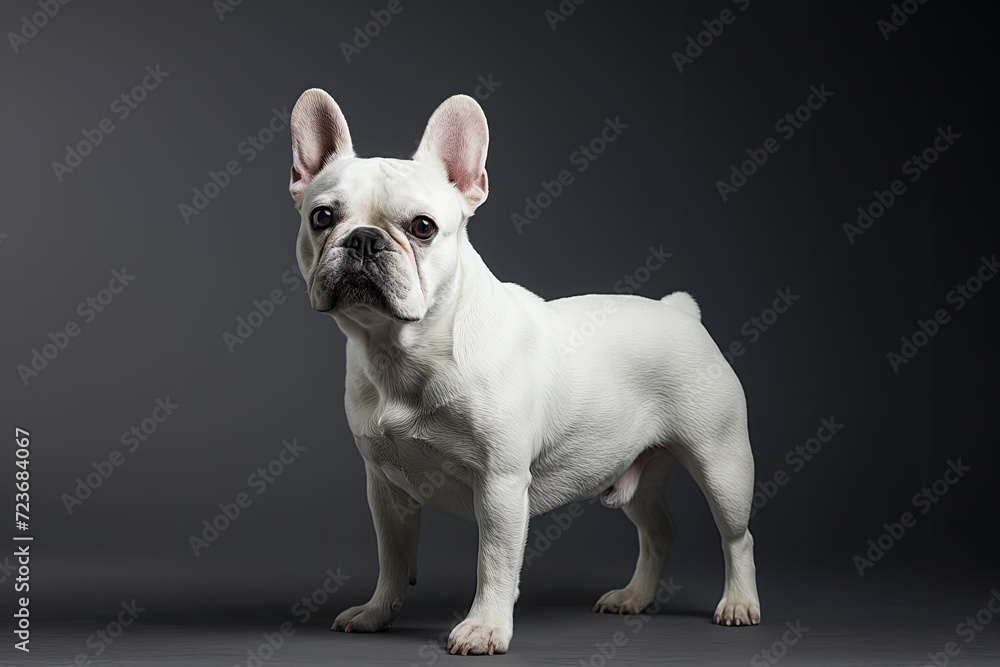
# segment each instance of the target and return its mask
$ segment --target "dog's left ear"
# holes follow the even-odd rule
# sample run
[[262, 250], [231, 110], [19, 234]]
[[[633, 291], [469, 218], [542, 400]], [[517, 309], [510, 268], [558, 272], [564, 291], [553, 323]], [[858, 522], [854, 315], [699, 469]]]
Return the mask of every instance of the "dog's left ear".
[[292, 163], [289, 190], [298, 208], [301, 204], [303, 193], [309, 183], [330, 159], [354, 156], [352, 141], [346, 120], [338, 105], [330, 95], [321, 89], [315, 88], [303, 92], [292, 110], [290, 121], [292, 146]]
[[488, 182], [485, 167], [489, 138], [486, 117], [478, 103], [471, 97], [464, 95], [456, 95], [447, 99], [438, 107], [429, 120], [419, 146], [413, 157], [415, 161], [436, 160], [442, 164], [449, 180], [458, 190], [471, 207], [471, 214], [488, 196]]

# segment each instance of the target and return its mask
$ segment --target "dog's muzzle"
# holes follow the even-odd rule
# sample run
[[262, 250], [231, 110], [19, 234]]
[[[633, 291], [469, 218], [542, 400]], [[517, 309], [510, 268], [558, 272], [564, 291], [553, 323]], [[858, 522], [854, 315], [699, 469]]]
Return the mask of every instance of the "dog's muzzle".
[[393, 292], [398, 281], [392, 273], [391, 241], [381, 229], [367, 227], [361, 227], [353, 230], [330, 252], [337, 255], [336, 259], [325, 267], [317, 277], [312, 300], [314, 309], [321, 312], [328, 312], [344, 305], [361, 304], [392, 313]]

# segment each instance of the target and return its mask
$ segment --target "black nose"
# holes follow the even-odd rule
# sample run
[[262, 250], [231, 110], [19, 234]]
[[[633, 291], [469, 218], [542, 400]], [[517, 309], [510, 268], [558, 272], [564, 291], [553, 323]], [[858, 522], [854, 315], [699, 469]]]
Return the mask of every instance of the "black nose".
[[357, 228], [350, 233], [344, 243], [344, 247], [361, 259], [367, 258], [387, 249], [388, 244], [382, 232], [368, 228]]

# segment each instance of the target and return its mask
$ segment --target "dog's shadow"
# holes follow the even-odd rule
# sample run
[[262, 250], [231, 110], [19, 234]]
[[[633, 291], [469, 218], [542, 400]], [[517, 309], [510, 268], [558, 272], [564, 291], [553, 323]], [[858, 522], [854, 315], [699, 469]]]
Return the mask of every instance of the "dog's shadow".
[[[686, 607], [682, 608], [660, 609], [654, 612], [652, 608], [638, 614], [597, 613], [583, 605], [555, 602], [551, 603], [537, 602], [531, 605], [515, 609], [515, 629], [519, 623], [544, 630], [545, 626], [564, 627], [575, 625], [585, 619], [593, 619], [595, 624], [619, 624], [629, 616], [643, 618], [644, 623], [657, 619], [681, 618], [698, 619], [709, 625], [714, 624], [712, 612], [703, 608]], [[413, 613], [403, 615], [388, 630], [378, 633], [381, 637], [410, 642], [417, 640], [422, 644], [437, 645], [442, 652], [446, 652], [447, 637], [457, 624], [454, 615], [448, 617], [447, 612], [424, 610], [415, 618]]]

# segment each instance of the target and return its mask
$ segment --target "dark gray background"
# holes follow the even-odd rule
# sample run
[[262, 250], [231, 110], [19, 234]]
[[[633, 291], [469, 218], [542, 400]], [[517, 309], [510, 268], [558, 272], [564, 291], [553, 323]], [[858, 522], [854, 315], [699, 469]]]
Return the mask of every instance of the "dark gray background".
[[[310, 86], [329, 90], [345, 111], [359, 155], [408, 156], [435, 106], [452, 93], [474, 94], [482, 76], [501, 83], [482, 103], [491, 127], [490, 196], [469, 225], [472, 242], [499, 278], [518, 282], [546, 298], [607, 291], [644, 262], [652, 245], [674, 254], [639, 290], [652, 298], [683, 288], [699, 299], [705, 325], [722, 347], [746, 338], [740, 328], [787, 287], [801, 299], [733, 363], [746, 389], [758, 479], [768, 478], [831, 415], [845, 427], [752, 520], [765, 625], [735, 632], [704, 625], [721, 591], [723, 562], [707, 505], [685, 472], [675, 473], [667, 493], [681, 532], [666, 573], [685, 585], [677, 618], [656, 618], [666, 634], [673, 621], [692, 623], [689, 661], [745, 663], [809, 607], [830, 621], [829, 642], [800, 648], [869, 656], [868, 650], [915, 662], [954, 637], [954, 624], [980, 607], [999, 583], [995, 505], [998, 281], [990, 282], [958, 313], [944, 297], [997, 251], [994, 16], [985, 4], [930, 1], [885, 41], [875, 22], [891, 14], [890, 3], [752, 3], [745, 12], [727, 1], [633, 4], [587, 1], [553, 31], [544, 13], [558, 2], [411, 2], [348, 64], [340, 48], [383, 2], [243, 2], [220, 20], [210, 0], [194, 2], [70, 2], [15, 54], [6, 39], [2, 52], [5, 214], [1, 222], [5, 428], [26, 427], [32, 435], [33, 612], [40, 621], [34, 643], [48, 661], [68, 664], [123, 599], [137, 598], [150, 611], [113, 649], [122, 660], [169, 661], [197, 624], [234, 622], [232, 647], [211, 633], [189, 655], [234, 662], [332, 567], [352, 577], [308, 627], [321, 630], [344, 607], [367, 600], [376, 576], [374, 535], [365, 501], [363, 468], [343, 415], [344, 336], [281, 279], [293, 264], [298, 218], [287, 191], [290, 152], [287, 128], [249, 164], [236, 147]], [[333, 663], [358, 648], [428, 665], [416, 652], [471, 601], [475, 581], [476, 527], [425, 511], [418, 587], [411, 590], [397, 632], [370, 639], [314, 632], [316, 654]], [[575, 614], [630, 576], [637, 548], [633, 527], [621, 513], [585, 503], [584, 512], [523, 575], [519, 616], [563, 600]], [[861, 579], [851, 560], [957, 458], [973, 469]], [[198, 558], [186, 541], [293, 437], [307, 450]], [[962, 137], [852, 246], [841, 227], [900, 175], [900, 164], [932, 143], [939, 127], [951, 127]], [[70, 516], [59, 498], [120, 445], [118, 438], [166, 396], [182, 407]], [[835, 93], [725, 204], [714, 184], [775, 132], [774, 121], [804, 103], [815, 84]], [[16, 370], [77, 312], [122, 266], [137, 278], [27, 386]], [[607, 116], [629, 127], [534, 223], [518, 232], [510, 219], [570, 162], [570, 153], [599, 135]], [[519, 620], [510, 657], [548, 650], [556, 663], [574, 664], [615, 628], [578, 631], [599, 617], [567, 617], [576, 634], [533, 624]], [[885, 357], [941, 306], [953, 319], [896, 374]], [[670, 57], [727, 6], [737, 19], [681, 74]], [[288, 299], [232, 354], [221, 337], [275, 288]], [[117, 128], [60, 183], [50, 166], [106, 116]], [[244, 169], [189, 225], [177, 210], [232, 158]], [[170, 75], [122, 121], [108, 107], [157, 64]], [[0, 28], [15, 32], [38, 5], [21, 0], [3, 5]], [[962, 655], [997, 655], [995, 626]], [[290, 649], [267, 664], [313, 662]], [[926, 623], [893, 634], [907, 612]], [[851, 638], [898, 637], [880, 649]], [[5, 608], [13, 606], [9, 574], [2, 572]], [[656, 653], [633, 642], [631, 660]], [[167, 638], [139, 634], [174, 626]], [[732, 653], [706, 658], [722, 642]], [[3, 466], [14, 473], [12, 444]]]

